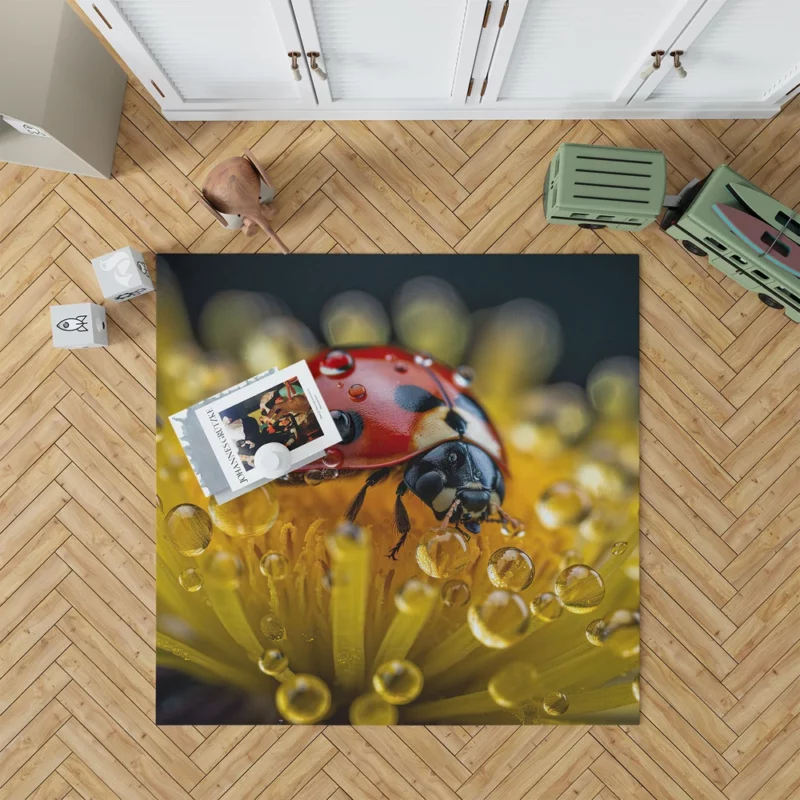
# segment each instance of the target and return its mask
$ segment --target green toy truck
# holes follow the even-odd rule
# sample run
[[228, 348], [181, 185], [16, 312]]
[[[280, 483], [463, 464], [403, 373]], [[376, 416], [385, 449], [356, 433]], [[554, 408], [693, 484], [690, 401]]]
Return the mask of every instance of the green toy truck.
[[544, 207], [548, 222], [596, 229], [606, 227], [624, 230], [640, 230], [656, 220], [663, 206], [667, 207], [660, 223], [661, 228], [694, 255], [708, 258], [710, 263], [748, 290], [755, 292], [766, 305], [783, 310], [795, 323], [800, 321], [800, 218], [726, 165], [717, 168], [701, 181], [693, 180], [676, 196], [666, 196], [666, 162], [663, 152], [585, 145], [563, 144], [548, 168], [544, 189]]

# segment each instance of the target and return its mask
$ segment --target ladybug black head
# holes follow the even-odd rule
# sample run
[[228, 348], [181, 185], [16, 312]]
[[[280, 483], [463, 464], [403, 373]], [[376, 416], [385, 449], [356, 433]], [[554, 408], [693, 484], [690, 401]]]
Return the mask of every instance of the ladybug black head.
[[492, 507], [499, 507], [503, 500], [505, 490], [502, 474], [492, 458], [477, 446], [461, 441], [451, 441], [439, 445], [414, 459], [406, 469], [405, 482], [411, 490], [433, 510], [437, 519], [448, 517], [452, 523], [463, 526], [469, 533], [480, 533], [480, 524], [488, 518]]

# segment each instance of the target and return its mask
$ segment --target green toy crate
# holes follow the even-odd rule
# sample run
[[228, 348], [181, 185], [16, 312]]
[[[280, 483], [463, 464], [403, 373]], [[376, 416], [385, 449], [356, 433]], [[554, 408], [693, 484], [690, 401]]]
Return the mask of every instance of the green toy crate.
[[544, 203], [546, 218], [549, 223], [573, 224], [586, 228], [599, 228], [606, 227], [623, 230], [640, 230], [656, 220], [661, 211], [666, 191], [666, 160], [663, 153], [655, 151], [562, 143], [549, 166], [544, 187]]
[[707, 256], [711, 264], [747, 289], [757, 293], [762, 302], [774, 308], [783, 308], [787, 316], [795, 322], [800, 322], [800, 278], [759, 256], [726, 225], [713, 209], [714, 204], [721, 203], [747, 211], [725, 187], [731, 183], [748, 186], [763, 193], [761, 189], [745, 179], [726, 164], [712, 171], [705, 180], [687, 188], [679, 196], [679, 206], [666, 212], [660, 225], [667, 234], [681, 242], [688, 251], [699, 256]]

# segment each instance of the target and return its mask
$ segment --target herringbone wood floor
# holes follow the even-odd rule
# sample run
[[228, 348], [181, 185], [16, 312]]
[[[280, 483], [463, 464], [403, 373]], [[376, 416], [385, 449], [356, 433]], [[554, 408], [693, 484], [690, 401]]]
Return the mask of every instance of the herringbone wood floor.
[[[800, 548], [800, 329], [652, 227], [639, 234], [545, 226], [540, 195], [545, 166], [561, 140], [661, 148], [669, 155], [671, 191], [726, 161], [791, 207], [800, 203], [800, 103], [771, 121], [327, 122], [165, 123], [147, 93], [134, 82], [128, 87], [112, 181], [90, 180], [13, 165], [0, 166], [0, 776], [0, 799], [245, 800], [377, 798], [623, 800], [634, 798], [800, 799]], [[642, 473], [642, 721], [631, 728], [156, 728], [153, 723], [154, 639], [153, 450], [155, 367], [154, 295], [109, 307], [110, 348], [69, 353], [51, 348], [48, 305], [100, 298], [88, 258], [128, 244], [151, 252], [273, 250], [263, 237], [230, 236], [197, 204], [193, 190], [214, 163], [248, 146], [267, 166], [279, 189], [275, 226], [291, 249], [303, 252], [632, 252], [641, 255]]]

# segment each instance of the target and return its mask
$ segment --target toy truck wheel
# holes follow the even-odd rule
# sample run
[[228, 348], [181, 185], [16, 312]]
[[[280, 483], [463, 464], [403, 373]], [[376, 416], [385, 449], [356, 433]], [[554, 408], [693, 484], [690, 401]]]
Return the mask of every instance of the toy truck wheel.
[[763, 293], [759, 293], [758, 297], [761, 301], [763, 303], [769, 307], [774, 309], [783, 310], [784, 306], [779, 302], [772, 297], [768, 295]]
[[578, 223], [578, 227], [586, 229], [594, 230], [599, 229], [603, 229], [607, 227], [606, 225], [593, 223]]
[[703, 250], [691, 241], [687, 240], [683, 240], [682, 243], [683, 247], [689, 252], [699, 257], [703, 257], [707, 256], [707, 252]]

